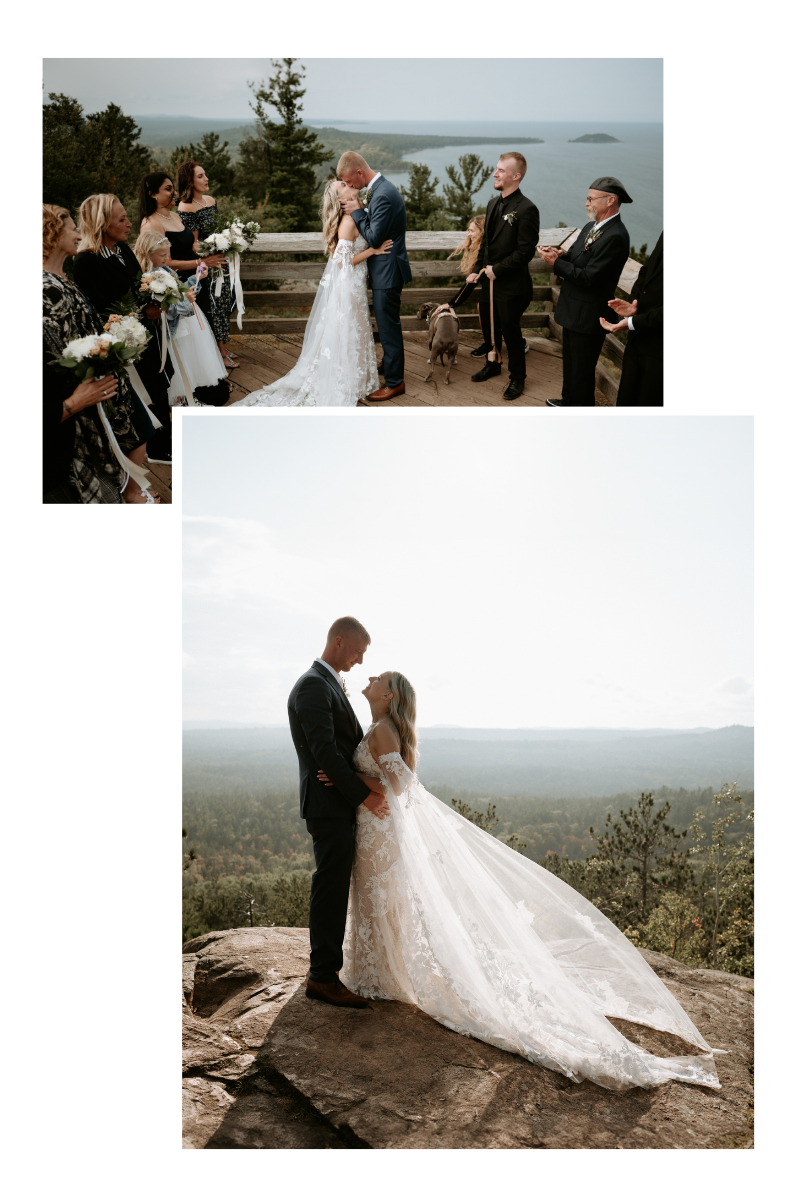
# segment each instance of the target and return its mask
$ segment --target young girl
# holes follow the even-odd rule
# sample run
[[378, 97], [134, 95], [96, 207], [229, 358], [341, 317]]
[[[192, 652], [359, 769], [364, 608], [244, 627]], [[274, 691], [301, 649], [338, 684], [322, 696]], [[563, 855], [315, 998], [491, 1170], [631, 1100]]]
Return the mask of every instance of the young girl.
[[[192, 275], [186, 281], [192, 290], [187, 298], [169, 309], [168, 318], [172, 380], [169, 390], [170, 405], [188, 403], [182, 375], [172, 350], [174, 342], [189, 383], [198, 403], [219, 406], [226, 404], [230, 394], [226, 368], [206, 319], [196, 313], [191, 301], [195, 295], [194, 289], [198, 282], [198, 275]], [[143, 272], [161, 268], [177, 278], [176, 272], [166, 264], [170, 254], [170, 244], [166, 236], [154, 229], [140, 233], [135, 246], [135, 254]]]

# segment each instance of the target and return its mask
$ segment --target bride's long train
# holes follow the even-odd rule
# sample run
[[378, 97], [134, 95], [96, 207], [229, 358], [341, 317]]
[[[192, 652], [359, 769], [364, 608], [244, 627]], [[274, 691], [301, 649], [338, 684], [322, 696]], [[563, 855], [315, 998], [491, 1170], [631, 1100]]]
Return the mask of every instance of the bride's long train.
[[[381, 776], [392, 812], [383, 822], [362, 806], [357, 811], [357, 847], [352, 879], [341, 981], [360, 995], [413, 1003], [446, 1027], [522, 1056], [578, 1082], [589, 1079], [608, 1089], [651, 1088], [671, 1079], [719, 1089], [712, 1049], [637, 949], [597, 908], [559, 878], [483, 831], [431, 795], [395, 753], [373, 761], [365, 738], [355, 754], [356, 769]], [[697, 1055], [658, 1057], [629, 1042], [605, 1017], [617, 1017], [676, 1035], [699, 1050]]]

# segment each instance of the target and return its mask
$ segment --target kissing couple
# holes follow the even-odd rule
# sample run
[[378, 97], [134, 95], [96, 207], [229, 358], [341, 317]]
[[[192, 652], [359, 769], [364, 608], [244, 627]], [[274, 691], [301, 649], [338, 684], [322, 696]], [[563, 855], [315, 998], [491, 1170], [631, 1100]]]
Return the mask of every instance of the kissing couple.
[[[719, 1089], [712, 1049], [633, 944], [590, 902], [550, 872], [471, 823], [426, 790], [417, 776], [416, 694], [405, 675], [391, 669], [372, 676], [363, 691], [372, 719], [363, 732], [341, 677], [363, 661], [372, 640], [361, 622], [349, 616], [337, 619], [329, 629], [324, 650], [294, 685], [288, 703], [291, 732], [299, 761], [301, 812], [312, 840], [315, 859], [310, 905], [310, 966], [305, 996], [342, 1007], [367, 1008], [371, 999], [414, 1005], [448, 1028], [517, 1054], [580, 1083], [585, 1078], [613, 1091], [655, 1087], [671, 1079]], [[616, 1017], [675, 1034], [699, 1050], [695, 1055], [656, 1057], [625, 1038], [606, 1018]]]
[[[327, 262], [307, 324], [301, 355], [292, 370], [274, 383], [254, 391], [232, 406], [356, 406], [359, 400], [386, 401], [404, 394], [404, 353], [400, 314], [402, 288], [412, 277], [405, 244], [406, 224], [405, 204], [399, 190], [355, 152], [345, 152], [337, 163], [338, 178], [327, 181], [320, 209]], [[382, 367], [377, 364], [367, 296], [368, 278], [383, 355]], [[379, 374], [384, 374], [385, 386], [380, 385]]]

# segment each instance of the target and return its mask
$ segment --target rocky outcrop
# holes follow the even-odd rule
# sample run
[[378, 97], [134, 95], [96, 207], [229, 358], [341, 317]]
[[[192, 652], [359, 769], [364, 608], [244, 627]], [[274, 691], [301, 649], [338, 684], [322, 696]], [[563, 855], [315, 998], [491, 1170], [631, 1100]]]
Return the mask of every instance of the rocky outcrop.
[[[730, 1052], [717, 1058], [721, 1092], [672, 1082], [654, 1090], [615, 1094], [588, 1082], [579, 1085], [518, 1057], [449, 1031], [412, 1006], [374, 1000], [366, 1010], [337, 1009], [306, 998], [302, 985], [309, 967], [307, 929], [254, 927], [206, 934], [186, 944], [184, 958], [184, 1146], [190, 1148], [741, 1148], [751, 1146], [753, 981], [721, 972], [690, 969], [660, 953], [642, 952], [711, 1044]], [[694, 1052], [677, 1038], [617, 1020], [613, 1023], [631, 1039], [662, 1055]]]

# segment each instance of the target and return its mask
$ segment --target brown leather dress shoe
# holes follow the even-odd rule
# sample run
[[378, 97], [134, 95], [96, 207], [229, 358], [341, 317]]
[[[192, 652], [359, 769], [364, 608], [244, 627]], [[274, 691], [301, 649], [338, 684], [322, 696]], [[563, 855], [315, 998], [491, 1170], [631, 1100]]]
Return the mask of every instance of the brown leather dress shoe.
[[393, 387], [385, 385], [367, 396], [366, 399], [370, 401], [385, 401], [405, 393], [404, 381]]
[[368, 1001], [352, 992], [341, 983], [338, 979], [331, 983], [322, 983], [308, 978], [306, 982], [306, 996], [337, 1006], [356, 1008], [368, 1008]]

